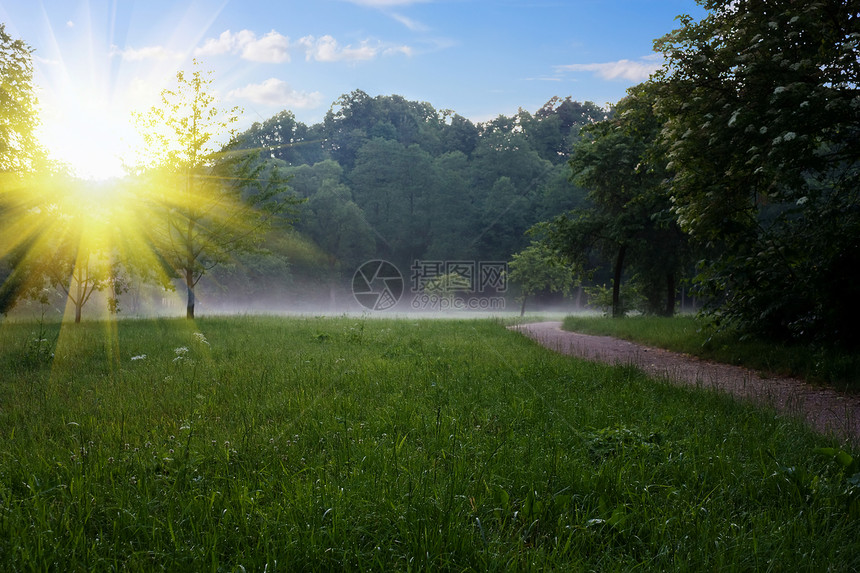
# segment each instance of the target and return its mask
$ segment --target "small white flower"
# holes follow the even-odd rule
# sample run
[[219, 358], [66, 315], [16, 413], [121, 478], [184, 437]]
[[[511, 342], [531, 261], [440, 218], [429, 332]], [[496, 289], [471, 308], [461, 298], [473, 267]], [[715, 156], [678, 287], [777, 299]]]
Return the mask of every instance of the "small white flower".
[[209, 346], [209, 342], [207, 340], [204, 334], [200, 332], [196, 332], [192, 335], [195, 341], [195, 342]]
[[148, 357], [147, 356], [146, 354], [143, 354], [139, 355], [131, 357], [131, 360], [134, 361], [140, 360], [144, 360]]

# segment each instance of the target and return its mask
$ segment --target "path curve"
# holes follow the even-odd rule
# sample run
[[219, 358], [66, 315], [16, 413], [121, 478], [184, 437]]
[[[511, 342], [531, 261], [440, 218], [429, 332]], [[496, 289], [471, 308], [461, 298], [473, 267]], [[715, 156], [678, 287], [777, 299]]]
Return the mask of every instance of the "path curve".
[[799, 417], [820, 433], [833, 435], [860, 447], [860, 398], [827, 388], [813, 386], [799, 379], [767, 377], [747, 368], [707, 361], [689, 355], [646, 346], [610, 337], [589, 335], [562, 330], [562, 322], [541, 322], [510, 327], [535, 340], [544, 346], [560, 353], [612, 364], [628, 364], [636, 366], [652, 376], [667, 379], [675, 383], [719, 390], [760, 405], [771, 406], [781, 413]]

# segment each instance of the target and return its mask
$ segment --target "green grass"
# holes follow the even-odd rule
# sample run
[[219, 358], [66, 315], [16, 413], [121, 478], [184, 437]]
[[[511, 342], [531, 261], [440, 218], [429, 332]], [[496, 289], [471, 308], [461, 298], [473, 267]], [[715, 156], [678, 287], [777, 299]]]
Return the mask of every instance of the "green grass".
[[604, 317], [582, 316], [569, 316], [564, 319], [563, 329], [590, 334], [611, 336], [731, 364], [741, 365], [773, 375], [786, 375], [798, 377], [817, 383], [825, 383], [842, 390], [860, 392], [860, 355], [835, 349], [782, 344], [761, 340], [746, 338], [732, 332], [716, 332], [694, 316], [687, 315], [668, 318], [636, 316], [618, 320]]
[[592, 364], [554, 354], [494, 321], [450, 321], [245, 318], [85, 323], [73, 328], [9, 322], [0, 329], [0, 570], [294, 571], [299, 570], [407, 571], [686, 570], [856, 570], [860, 565], [860, 493], [849, 453], [839, 451], [833, 440], [815, 435], [798, 423], [709, 392], [678, 388], [649, 379], [633, 368]]

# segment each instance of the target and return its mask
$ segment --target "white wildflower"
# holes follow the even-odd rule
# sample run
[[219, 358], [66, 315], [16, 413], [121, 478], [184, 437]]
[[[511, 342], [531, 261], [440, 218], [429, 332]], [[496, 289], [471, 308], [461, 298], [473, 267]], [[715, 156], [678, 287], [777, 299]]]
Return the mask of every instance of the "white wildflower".
[[204, 344], [208, 346], [209, 346], [209, 343], [206, 338], [204, 334], [200, 332], [196, 332], [192, 335], [193, 337], [195, 342], [200, 344]]
[[143, 354], [139, 355], [131, 357], [131, 361], [144, 360], [148, 357], [147, 356], [146, 354]]
[[174, 349], [175, 357], [172, 362], [180, 362], [186, 359], [186, 355], [190, 350], [185, 346]]

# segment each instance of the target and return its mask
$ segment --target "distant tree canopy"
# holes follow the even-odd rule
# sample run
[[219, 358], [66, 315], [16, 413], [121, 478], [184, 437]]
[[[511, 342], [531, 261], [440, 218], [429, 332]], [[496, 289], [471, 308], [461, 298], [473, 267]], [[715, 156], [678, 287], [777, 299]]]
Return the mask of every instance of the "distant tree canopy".
[[309, 199], [296, 227], [325, 252], [331, 269], [349, 275], [361, 257], [382, 257], [408, 269], [415, 259], [504, 261], [528, 244], [524, 232], [537, 222], [581, 204], [585, 194], [568, 180], [566, 161], [582, 127], [607, 118], [608, 111], [593, 104], [554, 97], [534, 114], [521, 110], [513, 117], [501, 116], [484, 124], [476, 124], [450, 110], [436, 110], [430, 103], [410, 101], [398, 95], [373, 97], [358, 89], [337, 99], [321, 123], [310, 126], [297, 122], [291, 112], [285, 111], [262, 123], [257, 123], [238, 137], [239, 148], [259, 149], [263, 156], [283, 161], [291, 177], [290, 186], [299, 196]]

